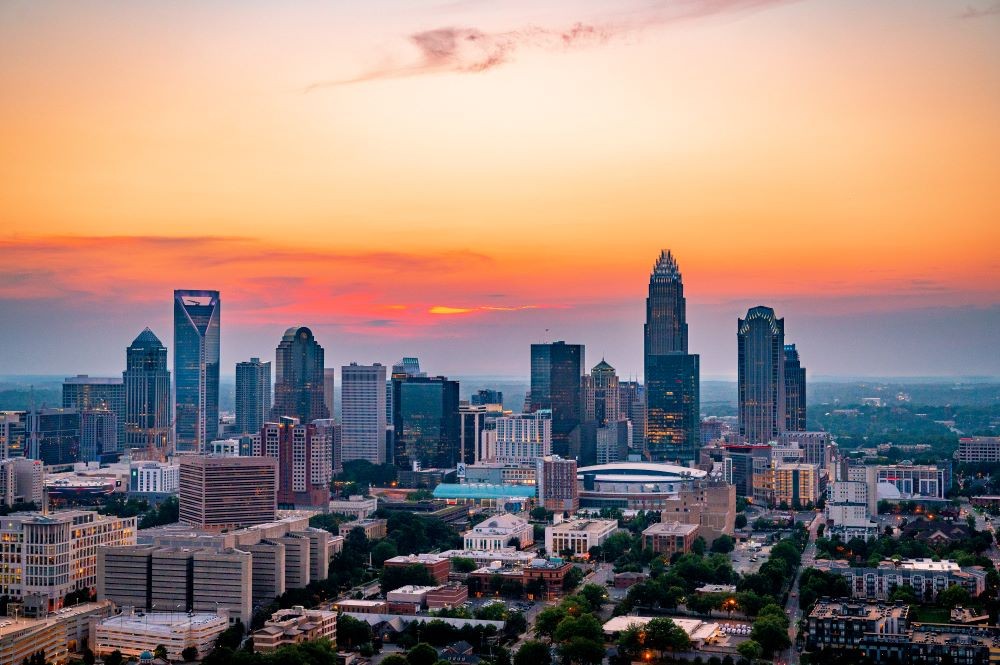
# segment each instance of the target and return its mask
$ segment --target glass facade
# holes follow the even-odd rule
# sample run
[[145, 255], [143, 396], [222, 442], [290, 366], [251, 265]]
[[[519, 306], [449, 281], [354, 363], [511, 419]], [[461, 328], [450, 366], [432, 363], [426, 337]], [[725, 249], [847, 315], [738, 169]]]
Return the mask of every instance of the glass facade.
[[235, 403], [235, 419], [236, 431], [241, 434], [259, 433], [271, 409], [271, 362], [262, 363], [259, 358], [252, 358], [247, 362], [239, 362], [236, 366]]
[[176, 290], [174, 294], [174, 359], [175, 447], [178, 452], [204, 452], [208, 443], [217, 437], [220, 345], [220, 300], [218, 291], [194, 290]]
[[291, 417], [296, 418], [303, 424], [308, 424], [314, 420], [331, 418], [326, 406], [324, 387], [324, 349], [316, 341], [311, 330], [306, 327], [292, 327], [286, 331], [276, 350], [276, 367], [274, 405], [271, 418]]
[[785, 426], [784, 326], [783, 319], [776, 318], [774, 310], [768, 307], [759, 306], [750, 309], [745, 319], [738, 319], [738, 378], [740, 435], [749, 443], [755, 444], [766, 443], [775, 439]]
[[784, 345], [784, 365], [786, 410], [784, 431], [803, 431], [807, 430], [806, 421], [806, 368], [802, 367], [796, 345]]
[[550, 344], [531, 344], [531, 370], [530, 405], [532, 411], [547, 409], [552, 411], [552, 452], [562, 457], [575, 459], [580, 457], [581, 436], [580, 429], [584, 408], [583, 381], [583, 369], [585, 361], [585, 346], [558, 341]]
[[435, 468], [454, 468], [458, 462], [460, 438], [459, 385], [457, 381], [450, 381], [443, 377], [408, 377], [393, 380], [393, 398], [395, 438], [395, 463], [397, 467], [410, 469], [416, 461], [422, 469]]
[[644, 376], [646, 395], [646, 458], [655, 461], [673, 461], [684, 462], [695, 459], [700, 445], [700, 381], [699, 356], [688, 352], [688, 326], [686, 322], [686, 302], [681, 274], [677, 262], [669, 251], [662, 251], [650, 276], [644, 331]]
[[145, 328], [126, 350], [126, 368], [122, 375], [125, 388], [124, 432], [126, 448], [144, 448], [158, 451], [164, 456], [169, 449], [171, 429], [170, 388], [170, 373], [167, 368], [167, 349], [149, 328]]

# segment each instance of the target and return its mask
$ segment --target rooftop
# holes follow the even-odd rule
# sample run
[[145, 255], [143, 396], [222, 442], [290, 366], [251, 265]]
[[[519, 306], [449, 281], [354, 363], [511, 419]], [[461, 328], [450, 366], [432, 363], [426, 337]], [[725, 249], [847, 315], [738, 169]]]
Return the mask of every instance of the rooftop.
[[610, 529], [614, 529], [618, 528], [617, 520], [574, 519], [573, 519], [546, 527], [554, 532], [572, 531], [603, 532]]
[[215, 614], [190, 614], [182, 612], [137, 612], [133, 614], [121, 614], [105, 619], [100, 622], [101, 627], [109, 627], [146, 633], [156, 633], [165, 634], [199, 628], [204, 628], [217, 626], [224, 630], [228, 625], [228, 621], [225, 617]]
[[443, 499], [493, 499], [516, 498], [533, 498], [536, 494], [536, 488], [532, 486], [486, 484], [473, 483], [464, 484], [441, 483], [433, 491], [434, 498]]
[[643, 535], [661, 535], [686, 536], [695, 532], [699, 527], [699, 525], [693, 524], [687, 524], [676, 522], [662, 522], [653, 524], [643, 531]]

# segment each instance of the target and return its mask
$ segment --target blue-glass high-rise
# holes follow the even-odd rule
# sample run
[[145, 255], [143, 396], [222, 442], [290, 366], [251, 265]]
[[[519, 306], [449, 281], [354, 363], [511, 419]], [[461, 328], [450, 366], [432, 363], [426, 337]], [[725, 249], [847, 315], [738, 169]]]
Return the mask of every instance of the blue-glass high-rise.
[[175, 449], [179, 452], [204, 452], [209, 442], [218, 436], [219, 363], [220, 357], [220, 300], [218, 291], [204, 290], [175, 290], [174, 295], [174, 405]]

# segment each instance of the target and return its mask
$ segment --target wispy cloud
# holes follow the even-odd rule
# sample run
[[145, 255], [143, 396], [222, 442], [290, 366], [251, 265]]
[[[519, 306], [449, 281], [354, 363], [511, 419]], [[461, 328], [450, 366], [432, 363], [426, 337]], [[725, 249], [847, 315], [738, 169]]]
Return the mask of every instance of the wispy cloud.
[[304, 92], [383, 79], [393, 79], [445, 72], [464, 73], [484, 72], [512, 61], [516, 52], [524, 48], [561, 51], [603, 44], [616, 37], [632, 34], [639, 30], [689, 20], [754, 11], [795, 0], [655, 0], [621, 10], [616, 15], [595, 20], [578, 21], [564, 28], [532, 26], [506, 31], [490, 31], [472, 27], [445, 26], [409, 34], [407, 40], [414, 51], [410, 60], [397, 60], [354, 77], [315, 82], [305, 88]]
[[1000, 16], [1000, 2], [994, 2], [993, 4], [981, 8], [977, 8], [972, 6], [967, 6], [965, 10], [959, 15], [959, 18], [964, 19], [976, 19], [994, 16]]
[[548, 308], [553, 306], [531, 305], [507, 306], [487, 306], [457, 307], [436, 305], [429, 308], [427, 313], [435, 315], [454, 315], [467, 314], [481, 312], [508, 312]]

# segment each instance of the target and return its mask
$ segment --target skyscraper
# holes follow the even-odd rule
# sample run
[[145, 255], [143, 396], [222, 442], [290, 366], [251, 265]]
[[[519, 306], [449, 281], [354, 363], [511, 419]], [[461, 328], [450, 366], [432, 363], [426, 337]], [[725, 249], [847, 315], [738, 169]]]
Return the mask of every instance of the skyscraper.
[[327, 410], [324, 400], [324, 348], [317, 343], [311, 330], [306, 327], [292, 327], [286, 330], [276, 350], [276, 368], [274, 406], [272, 410], [272, 419], [276, 420], [282, 417], [293, 417], [304, 423], [331, 417]]
[[277, 422], [264, 423], [261, 434], [263, 456], [278, 459], [278, 478], [277, 499], [278, 507], [284, 509], [328, 509], [332, 471], [332, 442], [329, 430], [325, 429], [321, 434], [313, 424], [300, 424], [293, 418], [283, 417]]
[[78, 409], [42, 408], [27, 413], [27, 425], [26, 429], [28, 452], [28, 457], [43, 461], [45, 465], [56, 465], [71, 464], [80, 461], [80, 413]]
[[784, 345], [785, 413], [784, 431], [806, 431], [806, 368], [801, 366], [799, 355], [795, 345]]
[[271, 407], [271, 363], [255, 358], [236, 364], [235, 405], [235, 424], [237, 434], [254, 434], [259, 432], [269, 416]]
[[115, 447], [117, 452], [121, 452], [124, 448], [125, 391], [123, 379], [115, 377], [92, 377], [85, 375], [65, 378], [62, 389], [62, 408], [76, 408], [82, 412], [93, 409], [98, 410], [106, 409], [114, 413], [116, 421]]
[[681, 274], [677, 262], [669, 251], [663, 251], [657, 260], [650, 277], [644, 332], [644, 371], [647, 406], [646, 413], [646, 456], [655, 461], [671, 460], [686, 461], [695, 459], [700, 443], [699, 416], [700, 412], [699, 355], [688, 353], [688, 327], [686, 321], [686, 305]]
[[594, 389], [594, 417], [599, 427], [604, 427], [619, 421], [619, 380], [615, 369], [603, 359], [591, 371]]
[[773, 308], [758, 306], [749, 310], [745, 319], [738, 319], [738, 370], [739, 422], [740, 434], [746, 442], [753, 444], [764, 444], [776, 438], [785, 425], [785, 389], [784, 320], [776, 318]]
[[459, 384], [444, 377], [430, 377], [410, 376], [393, 380], [394, 461], [398, 468], [411, 469], [416, 462], [423, 468], [454, 468], [458, 462], [460, 438]]
[[341, 368], [342, 391], [342, 419], [341, 442], [342, 460], [347, 461], [364, 459], [376, 464], [385, 464], [386, 396], [386, 367], [377, 363], [368, 367], [352, 363]]
[[124, 422], [125, 448], [144, 448], [158, 451], [161, 457], [169, 451], [171, 430], [170, 391], [170, 373], [167, 368], [167, 350], [153, 332], [147, 326], [135, 339], [126, 351], [126, 368], [123, 374], [125, 395]]
[[117, 459], [118, 447], [118, 418], [115, 412], [103, 407], [80, 411], [80, 461], [89, 462], [99, 462], [111, 459]]
[[208, 442], [218, 437], [218, 414], [221, 304], [218, 291], [202, 290], [174, 290], [174, 407], [175, 449], [179, 452], [205, 452]]
[[330, 418], [334, 418], [335, 410], [335, 378], [336, 372], [335, 368], [324, 368], [324, 403]]
[[641, 451], [645, 448], [646, 436], [646, 396], [645, 387], [637, 381], [621, 381], [619, 385], [619, 406], [624, 417], [632, 423], [632, 437], [631, 448], [637, 451]]
[[548, 409], [552, 411], [552, 452], [567, 459], [580, 457], [580, 427], [584, 414], [584, 398], [582, 390], [585, 350], [583, 345], [567, 344], [563, 340], [552, 343], [531, 344], [531, 385], [530, 390], [531, 410]]

